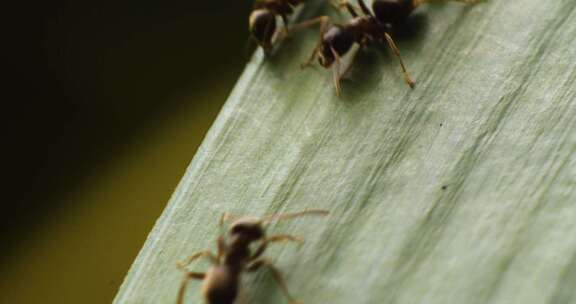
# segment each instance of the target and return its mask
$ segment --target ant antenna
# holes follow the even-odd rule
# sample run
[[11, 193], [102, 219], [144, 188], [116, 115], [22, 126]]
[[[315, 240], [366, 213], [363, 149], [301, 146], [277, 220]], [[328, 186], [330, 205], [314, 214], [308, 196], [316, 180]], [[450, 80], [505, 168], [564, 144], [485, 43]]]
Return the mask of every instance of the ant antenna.
[[311, 215], [325, 216], [329, 214], [329, 211], [324, 209], [309, 209], [302, 211], [298, 212], [288, 213], [278, 214], [266, 216], [262, 218], [262, 222], [263, 224], [272, 222], [273, 221], [277, 221], [297, 218], [302, 216]]
[[233, 221], [235, 221], [240, 218], [236, 215], [232, 214], [228, 212], [224, 212], [221, 216], [219, 222], [220, 229], [224, 227], [226, 223]]

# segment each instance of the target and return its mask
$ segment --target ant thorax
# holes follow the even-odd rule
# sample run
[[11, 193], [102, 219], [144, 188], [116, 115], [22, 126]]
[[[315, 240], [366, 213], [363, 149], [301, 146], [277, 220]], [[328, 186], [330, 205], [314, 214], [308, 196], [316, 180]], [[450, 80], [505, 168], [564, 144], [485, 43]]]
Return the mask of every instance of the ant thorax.
[[354, 33], [355, 41], [359, 43], [362, 43], [364, 39], [368, 36], [375, 38], [381, 35], [382, 29], [379, 22], [372, 16], [360, 16], [352, 18], [346, 25], [346, 28], [350, 31]]

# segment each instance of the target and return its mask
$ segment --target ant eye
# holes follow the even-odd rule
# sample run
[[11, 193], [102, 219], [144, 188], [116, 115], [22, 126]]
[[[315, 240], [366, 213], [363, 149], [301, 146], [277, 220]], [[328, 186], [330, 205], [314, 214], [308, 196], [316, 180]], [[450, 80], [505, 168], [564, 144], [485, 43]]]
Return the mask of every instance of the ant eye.
[[231, 232], [233, 234], [240, 234], [246, 231], [245, 227], [241, 225], [237, 225], [232, 227]]

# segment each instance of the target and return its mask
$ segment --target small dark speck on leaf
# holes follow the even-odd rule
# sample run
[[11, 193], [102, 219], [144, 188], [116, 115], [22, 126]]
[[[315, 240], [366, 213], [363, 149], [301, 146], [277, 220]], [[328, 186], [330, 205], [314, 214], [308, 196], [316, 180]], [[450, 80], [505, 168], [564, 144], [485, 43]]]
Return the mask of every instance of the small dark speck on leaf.
[[442, 190], [446, 190], [448, 186], [446, 185], [444, 185], [440, 188], [442, 188]]

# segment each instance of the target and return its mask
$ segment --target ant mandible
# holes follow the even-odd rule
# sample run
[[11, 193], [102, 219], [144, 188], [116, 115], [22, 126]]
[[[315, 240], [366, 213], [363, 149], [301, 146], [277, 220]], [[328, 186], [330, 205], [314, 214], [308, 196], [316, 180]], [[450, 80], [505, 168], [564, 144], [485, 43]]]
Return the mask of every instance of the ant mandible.
[[[404, 80], [410, 87], [414, 89], [415, 83], [410, 76], [402, 59], [399, 50], [390, 34], [392, 30], [406, 20], [419, 5], [429, 2], [443, 2], [452, 1], [468, 3], [478, 2], [481, 0], [398, 0], [394, 1], [374, 0], [372, 4], [372, 13], [363, 0], [358, 0], [361, 11], [365, 15], [360, 16], [355, 9], [348, 1], [344, 0], [337, 4], [338, 7], [345, 7], [353, 17], [349, 21], [343, 24], [330, 24], [329, 16], [323, 16], [301, 23], [295, 27], [305, 27], [320, 23], [320, 38], [309, 59], [302, 67], [310, 66], [314, 59], [319, 55], [319, 64], [328, 69], [333, 65], [333, 79], [337, 96], [341, 95], [340, 81], [345, 72], [340, 74], [341, 57], [349, 51], [354, 43], [358, 43], [362, 48], [373, 42], [381, 42], [385, 40], [398, 59], [404, 75]], [[353, 54], [352, 62], [357, 53]]]
[[[228, 242], [222, 234], [217, 241], [217, 256], [213, 255], [210, 251], [201, 251], [192, 255], [182, 262], [177, 263], [178, 268], [187, 271], [179, 290], [177, 303], [182, 304], [184, 297], [187, 282], [192, 279], [203, 280], [202, 290], [204, 298], [207, 304], [233, 304], [238, 294], [241, 274], [245, 272], [253, 272], [263, 267], [268, 267], [280, 288], [291, 304], [302, 303], [291, 296], [280, 272], [271, 262], [261, 256], [269, 244], [274, 242], [287, 241], [302, 243], [302, 238], [284, 234], [269, 236], [265, 235], [264, 226], [273, 221], [291, 219], [307, 215], [325, 216], [330, 212], [320, 209], [309, 209], [304, 211], [267, 216], [262, 218], [245, 217], [237, 218], [233, 221], [228, 230]], [[186, 266], [201, 257], [207, 257], [213, 265], [206, 273], [192, 272], [187, 270]], [[224, 213], [220, 220], [220, 228], [232, 217], [228, 213]], [[251, 252], [250, 245], [259, 241], [259, 245], [254, 252]]]
[[[283, 33], [285, 37], [288, 33], [288, 19], [289, 15], [293, 14], [295, 7], [304, 2], [304, 0], [257, 0], [251, 13], [249, 19], [249, 30], [252, 37], [256, 42], [264, 51], [267, 56], [271, 53], [273, 46], [273, 41]], [[280, 16], [284, 24], [283, 32], [277, 31], [277, 24], [276, 22], [277, 16]]]

